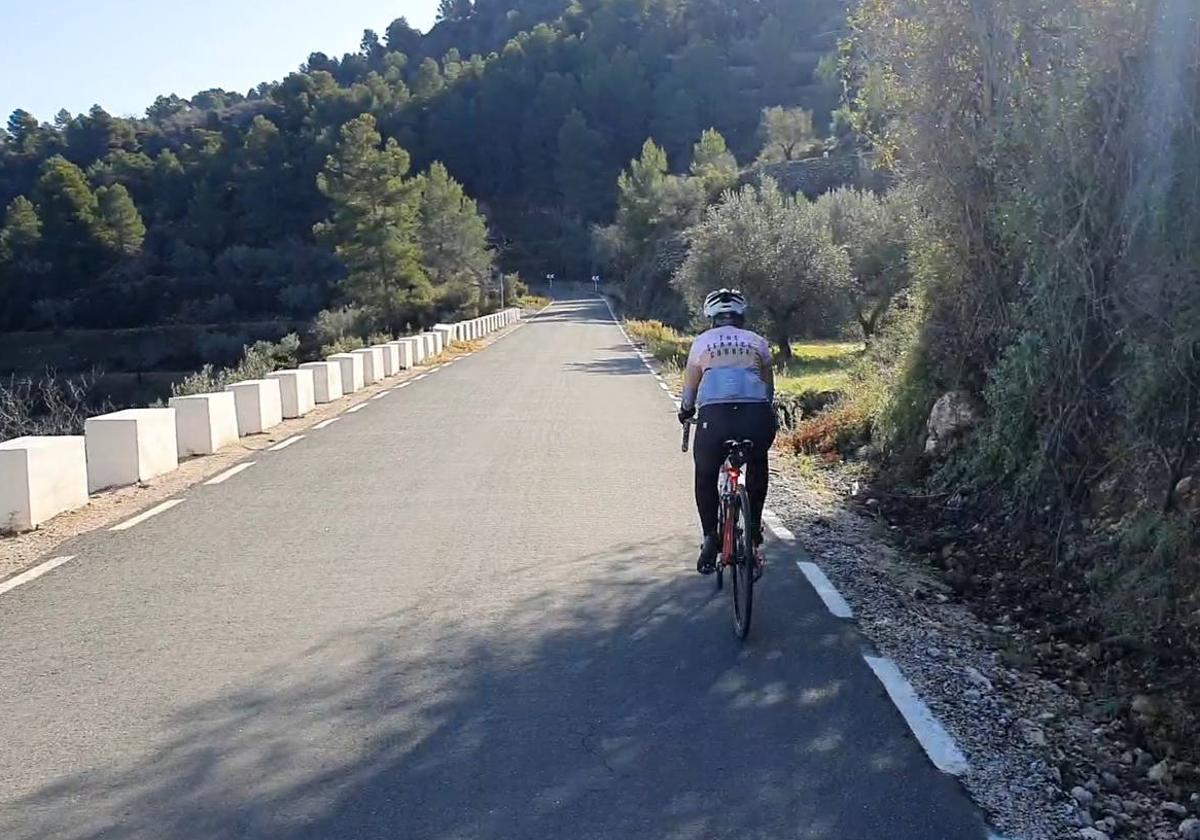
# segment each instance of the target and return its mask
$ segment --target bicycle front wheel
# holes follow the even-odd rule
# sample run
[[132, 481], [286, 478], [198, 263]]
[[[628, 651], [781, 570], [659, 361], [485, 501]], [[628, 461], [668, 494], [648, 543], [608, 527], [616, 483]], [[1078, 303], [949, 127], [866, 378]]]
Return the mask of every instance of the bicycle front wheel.
[[749, 632], [753, 606], [753, 594], [755, 567], [750, 522], [752, 511], [747, 491], [743, 487], [738, 492], [732, 507], [734, 535], [734, 550], [735, 560], [731, 573], [735, 631], [740, 639], [745, 639]]

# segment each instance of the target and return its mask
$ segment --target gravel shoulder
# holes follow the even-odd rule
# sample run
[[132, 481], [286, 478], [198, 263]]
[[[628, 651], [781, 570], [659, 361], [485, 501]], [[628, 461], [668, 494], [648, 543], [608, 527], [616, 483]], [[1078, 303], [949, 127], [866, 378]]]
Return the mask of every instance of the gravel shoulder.
[[1058, 678], [1035, 672], [1020, 654], [1032, 644], [1015, 622], [985, 623], [936, 576], [889, 545], [888, 526], [872, 517], [872, 500], [851, 501], [858, 488], [850, 477], [833, 472], [807, 472], [796, 461], [782, 456], [774, 459], [770, 505], [851, 604], [861, 631], [880, 652], [894, 660], [968, 756], [970, 766], [962, 781], [997, 829], [1012, 840], [1143, 838], [1150, 840], [1200, 840], [1200, 796], [1195, 791], [1195, 768], [1141, 750], [1120, 715], [1105, 714], [1088, 688], [1066, 674]]

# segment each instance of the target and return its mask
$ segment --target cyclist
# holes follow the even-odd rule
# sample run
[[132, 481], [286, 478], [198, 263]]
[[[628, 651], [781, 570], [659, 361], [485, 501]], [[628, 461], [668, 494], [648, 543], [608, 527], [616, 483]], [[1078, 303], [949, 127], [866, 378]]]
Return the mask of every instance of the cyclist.
[[746, 299], [739, 290], [723, 289], [709, 293], [704, 302], [703, 313], [712, 327], [696, 338], [689, 352], [679, 417], [681, 424], [693, 419], [699, 407], [694, 447], [696, 505], [703, 530], [703, 541], [696, 568], [702, 575], [714, 572], [719, 549], [718, 520], [719, 495], [718, 477], [726, 456], [724, 443], [729, 440], [752, 440], [746, 482], [753, 512], [750, 524], [755, 553], [761, 563], [761, 517], [768, 489], [768, 452], [776, 434], [776, 421], [773, 408], [774, 380], [769, 344], [764, 338], [745, 328]]

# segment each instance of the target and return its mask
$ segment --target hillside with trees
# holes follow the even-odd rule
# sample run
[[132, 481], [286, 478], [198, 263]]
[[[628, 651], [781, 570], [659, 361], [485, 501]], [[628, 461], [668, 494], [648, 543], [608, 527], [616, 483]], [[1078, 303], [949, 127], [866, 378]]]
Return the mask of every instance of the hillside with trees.
[[[651, 135], [665, 148], [671, 169], [687, 169], [692, 145], [711, 127], [748, 160], [758, 152], [763, 108], [805, 105], [821, 131], [838, 99], [836, 80], [826, 71], [846, 14], [841, 0], [679, 3], [672, 0], [482, 0], [444, 3], [439, 24], [423, 36], [400, 18], [382, 33], [364, 32], [361, 51], [338, 58], [314, 53], [299, 71], [243, 93], [209, 89], [189, 98], [161, 95], [139, 120], [112, 116], [99, 107], [43, 125], [19, 109], [0, 132], [0, 330], [20, 340], [0, 340], [4, 372], [32, 369], [31, 359], [68, 372], [99, 363], [108, 371], [184, 371], [208, 361], [231, 362], [244, 343], [302, 329], [325, 310], [364, 309], [360, 330], [416, 325], [494, 305], [499, 271], [585, 273], [594, 268], [591, 226], [611, 220], [616, 208], [618, 174]], [[72, 349], [92, 342], [97, 331], [112, 333], [105, 353], [90, 358]], [[373, 196], [388, 203], [387, 218], [368, 218], [354, 208]], [[151, 330], [164, 327], [187, 339], [164, 348]], [[387, 277], [366, 270], [369, 259], [385, 257]]]

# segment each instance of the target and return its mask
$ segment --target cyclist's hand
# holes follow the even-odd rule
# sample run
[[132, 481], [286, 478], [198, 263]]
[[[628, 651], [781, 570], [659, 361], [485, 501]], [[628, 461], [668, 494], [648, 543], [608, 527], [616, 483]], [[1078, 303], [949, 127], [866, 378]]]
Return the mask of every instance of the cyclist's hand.
[[695, 416], [696, 411], [694, 407], [689, 408], [680, 408], [677, 415], [681, 425], [685, 424], [692, 420]]

